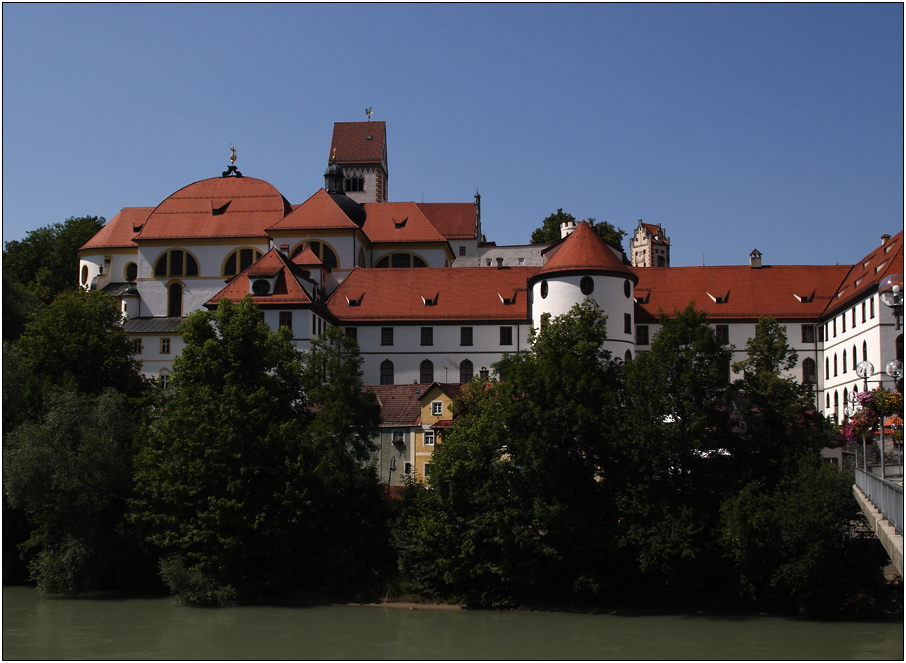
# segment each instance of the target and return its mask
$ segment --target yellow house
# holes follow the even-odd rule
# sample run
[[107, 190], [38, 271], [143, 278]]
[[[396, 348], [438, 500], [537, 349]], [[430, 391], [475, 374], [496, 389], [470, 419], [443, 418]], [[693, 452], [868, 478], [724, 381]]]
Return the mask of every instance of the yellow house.
[[430, 482], [430, 468], [431, 460], [436, 444], [440, 442], [444, 431], [452, 425], [453, 416], [452, 409], [452, 403], [461, 393], [461, 384], [440, 383], [435, 382], [425, 389], [419, 399], [421, 406], [421, 435], [416, 436], [414, 459], [414, 468], [416, 477]]

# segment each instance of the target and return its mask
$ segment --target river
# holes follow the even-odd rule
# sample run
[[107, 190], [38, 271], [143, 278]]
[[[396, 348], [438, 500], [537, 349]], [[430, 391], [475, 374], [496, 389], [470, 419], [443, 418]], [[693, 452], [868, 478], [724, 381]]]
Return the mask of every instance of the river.
[[903, 623], [809, 621], [771, 617], [633, 616], [417, 609], [353, 606], [284, 607], [256, 606], [222, 609], [180, 607], [172, 598], [72, 599], [43, 598], [30, 587], [3, 587], [3, 659], [241, 659], [474, 659], [718, 659], [903, 660]]

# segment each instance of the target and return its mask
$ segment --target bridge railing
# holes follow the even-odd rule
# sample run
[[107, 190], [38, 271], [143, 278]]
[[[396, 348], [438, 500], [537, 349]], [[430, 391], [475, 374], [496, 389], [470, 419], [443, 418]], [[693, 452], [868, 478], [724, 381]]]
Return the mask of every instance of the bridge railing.
[[903, 486], [856, 468], [856, 485], [894, 527], [899, 535], [903, 535], [904, 497]]

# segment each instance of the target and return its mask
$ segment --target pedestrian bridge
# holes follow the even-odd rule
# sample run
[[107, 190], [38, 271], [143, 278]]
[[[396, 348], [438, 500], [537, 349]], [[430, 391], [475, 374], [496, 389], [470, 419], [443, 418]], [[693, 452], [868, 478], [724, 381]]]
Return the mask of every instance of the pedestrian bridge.
[[903, 577], [904, 551], [903, 522], [904, 496], [902, 481], [898, 483], [866, 471], [855, 468], [856, 482], [853, 488], [853, 493], [878, 538], [890, 556], [899, 574]]

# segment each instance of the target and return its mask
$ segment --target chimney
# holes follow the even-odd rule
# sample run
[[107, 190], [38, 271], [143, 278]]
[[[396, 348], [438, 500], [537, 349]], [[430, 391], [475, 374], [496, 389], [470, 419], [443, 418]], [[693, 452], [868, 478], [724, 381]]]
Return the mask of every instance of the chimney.
[[289, 255], [289, 244], [283, 243], [284, 244], [280, 244], [279, 249], [280, 253], [287, 256]]
[[565, 238], [569, 235], [575, 230], [577, 226], [576, 221], [566, 221], [561, 224], [561, 239]]
[[498, 257], [496, 258], [497, 268], [499, 270], [503, 268], [504, 257]]
[[889, 234], [885, 234], [881, 236], [882, 246], [887, 243], [891, 236]]
[[750, 254], [750, 267], [754, 269], [762, 269], [762, 253], [755, 248]]

